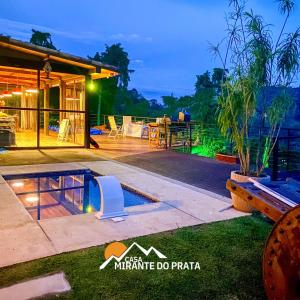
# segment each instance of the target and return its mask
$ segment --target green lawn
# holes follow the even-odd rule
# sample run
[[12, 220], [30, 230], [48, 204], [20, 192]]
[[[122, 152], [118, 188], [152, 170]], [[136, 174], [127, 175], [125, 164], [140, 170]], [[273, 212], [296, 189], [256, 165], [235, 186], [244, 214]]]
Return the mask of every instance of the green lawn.
[[258, 215], [178, 230], [171, 232], [147, 236], [125, 241], [124, 243], [128, 246], [134, 241], [146, 248], [153, 246], [166, 255], [168, 261], [200, 261], [201, 270], [193, 271], [130, 271], [114, 270], [110, 265], [105, 269], [100, 271], [99, 266], [104, 260], [103, 255], [104, 247], [96, 247], [26, 263], [21, 264], [11, 267], [0, 269], [0, 285], [5, 286], [28, 278], [62, 270], [66, 275], [72, 286], [72, 292], [61, 296], [61, 299], [163, 299], [264, 299], [261, 272], [261, 260], [265, 241], [272, 226], [262, 217]]

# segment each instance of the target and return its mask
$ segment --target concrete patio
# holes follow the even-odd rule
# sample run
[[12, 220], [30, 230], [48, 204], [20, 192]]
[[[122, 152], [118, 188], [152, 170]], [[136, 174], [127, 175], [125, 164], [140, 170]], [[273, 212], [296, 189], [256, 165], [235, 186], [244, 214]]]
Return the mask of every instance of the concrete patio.
[[[0, 207], [1, 212], [0, 217], [0, 250], [3, 254], [0, 258], [1, 267], [52, 255], [103, 244], [116, 240], [122, 240], [139, 236], [177, 229], [182, 227], [239, 217], [244, 215], [231, 208], [227, 197], [156, 174], [136, 167], [113, 161], [100, 160], [96, 152], [92, 151], [86, 152], [80, 149], [80, 155], [81, 162], [27, 165], [19, 166], [4, 166], [0, 168], [1, 175], [67, 170], [84, 169], [88, 168], [103, 175], [114, 175], [124, 184], [158, 201], [151, 204], [127, 208], [128, 216], [123, 222], [116, 223], [111, 220], [98, 221], [93, 214], [88, 214], [48, 219], [37, 222], [33, 221], [29, 214], [21, 204], [6, 182], [0, 176], [0, 192], [1, 196]], [[68, 157], [64, 150], [56, 156], [58, 162], [62, 156]], [[50, 158], [42, 154], [35, 154], [40, 155], [40, 162]], [[88, 155], [90, 162], [83, 159], [82, 155]]]

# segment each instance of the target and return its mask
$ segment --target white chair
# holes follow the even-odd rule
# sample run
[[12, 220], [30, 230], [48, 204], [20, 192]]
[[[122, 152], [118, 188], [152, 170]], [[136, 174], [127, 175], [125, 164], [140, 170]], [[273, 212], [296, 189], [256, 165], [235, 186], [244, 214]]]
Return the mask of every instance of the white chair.
[[123, 116], [123, 135], [126, 136], [132, 123], [132, 116]]
[[163, 122], [163, 118], [156, 118], [156, 124], [161, 124]]
[[60, 123], [58, 135], [58, 140], [61, 141], [67, 141], [70, 132], [71, 124], [69, 119], [63, 119]]
[[108, 119], [111, 130], [108, 136], [110, 137], [117, 138], [119, 136], [123, 136], [123, 126], [117, 126], [115, 120], [114, 116], [108, 116]]

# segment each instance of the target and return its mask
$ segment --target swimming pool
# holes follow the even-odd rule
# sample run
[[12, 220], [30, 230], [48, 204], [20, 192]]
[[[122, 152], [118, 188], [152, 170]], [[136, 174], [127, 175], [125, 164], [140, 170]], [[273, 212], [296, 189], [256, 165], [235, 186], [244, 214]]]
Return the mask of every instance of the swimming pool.
[[[33, 174], [11, 175], [3, 176], [6, 181], [10, 186], [34, 220], [39, 220], [72, 215], [95, 212], [100, 210], [100, 189], [94, 176], [100, 176], [88, 169], [82, 170], [57, 172]], [[125, 207], [147, 204], [153, 201], [141, 195], [129, 190], [125, 187], [123, 187]]]

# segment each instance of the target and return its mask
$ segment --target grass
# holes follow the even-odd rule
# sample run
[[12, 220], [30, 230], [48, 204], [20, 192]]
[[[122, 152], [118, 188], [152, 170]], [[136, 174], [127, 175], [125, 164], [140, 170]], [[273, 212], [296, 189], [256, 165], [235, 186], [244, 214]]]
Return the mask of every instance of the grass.
[[[30, 278], [57, 271], [64, 271], [72, 287], [72, 292], [60, 296], [59, 299], [172, 299], [265, 299], [261, 273], [261, 260], [265, 241], [272, 225], [261, 216], [257, 215], [217, 223], [181, 229], [171, 232], [147, 236], [125, 241], [124, 243], [128, 246], [134, 241], [146, 248], [153, 246], [166, 255], [168, 261], [200, 261], [201, 270], [193, 271], [147, 271], [143, 270], [135, 271], [114, 270], [111, 264], [100, 272], [99, 267], [104, 260], [103, 255], [104, 247], [95, 247], [83, 250], [51, 257], [0, 269], [0, 286], [6, 286]], [[150, 259], [157, 260], [154, 256]]]

